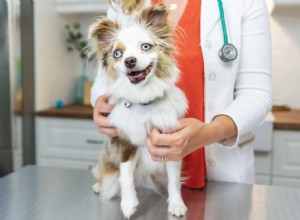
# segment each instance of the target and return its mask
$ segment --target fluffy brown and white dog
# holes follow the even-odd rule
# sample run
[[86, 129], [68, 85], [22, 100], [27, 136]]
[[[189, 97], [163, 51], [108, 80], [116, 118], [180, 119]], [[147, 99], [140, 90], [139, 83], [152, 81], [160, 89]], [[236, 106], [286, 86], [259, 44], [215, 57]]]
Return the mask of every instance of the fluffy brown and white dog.
[[90, 31], [90, 37], [95, 40], [94, 49], [98, 55], [101, 67], [105, 70], [103, 74], [103, 87], [107, 88], [106, 94], [111, 96], [110, 102], [116, 104], [109, 117], [110, 123], [117, 128], [118, 136], [111, 139], [105, 149], [101, 154], [99, 162], [94, 171], [97, 181], [92, 188], [104, 198], [109, 199], [117, 195], [121, 196], [121, 209], [127, 219], [137, 210], [138, 202], [136, 188], [142, 186], [149, 187], [149, 177], [155, 175], [159, 182], [167, 182], [168, 200], [168, 211], [175, 216], [184, 216], [187, 210], [181, 195], [181, 161], [156, 162], [152, 160], [146, 145], [146, 139], [152, 129], [157, 128], [163, 133], [168, 133], [174, 130], [178, 125], [178, 119], [183, 116], [187, 108], [187, 102], [183, 92], [175, 86], [179, 73], [173, 55], [175, 48], [173, 42], [173, 29], [167, 20], [168, 13], [163, 3], [141, 9], [135, 18], [133, 24], [128, 27], [124, 27], [116, 21], [105, 18], [101, 18], [92, 25]]

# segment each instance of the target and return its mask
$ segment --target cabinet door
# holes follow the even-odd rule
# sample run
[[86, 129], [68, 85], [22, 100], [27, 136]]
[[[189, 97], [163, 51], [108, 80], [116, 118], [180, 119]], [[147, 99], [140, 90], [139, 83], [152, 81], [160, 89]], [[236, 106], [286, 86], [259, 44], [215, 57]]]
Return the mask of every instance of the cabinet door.
[[272, 184], [277, 186], [294, 187], [300, 187], [300, 179], [298, 178], [282, 177], [278, 177], [274, 176], [272, 180]]
[[292, 131], [274, 130], [274, 144], [273, 167], [273, 175], [276, 176], [295, 177], [300, 178], [300, 132], [296, 131]]
[[257, 174], [255, 176], [255, 184], [270, 185], [271, 183], [271, 177], [269, 175], [265, 175]]
[[103, 149], [108, 139], [107, 136], [100, 134], [97, 129], [92, 120], [69, 119], [51, 118], [46, 118], [38, 117], [36, 123], [37, 139], [36, 143], [37, 149], [37, 162], [41, 158], [47, 158], [66, 159], [66, 161], [71, 159], [81, 161], [93, 161], [99, 159], [99, 154], [101, 149]]
[[257, 174], [270, 175], [271, 173], [271, 152], [255, 152], [255, 173]]

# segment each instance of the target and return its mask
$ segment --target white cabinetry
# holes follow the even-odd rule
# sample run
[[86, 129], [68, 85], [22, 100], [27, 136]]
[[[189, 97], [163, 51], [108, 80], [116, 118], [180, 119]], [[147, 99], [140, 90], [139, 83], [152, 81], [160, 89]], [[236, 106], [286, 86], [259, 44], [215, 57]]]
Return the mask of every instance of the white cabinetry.
[[272, 156], [272, 152], [255, 152], [255, 172], [256, 170], [255, 177], [255, 183], [258, 184], [270, 185], [271, 183], [271, 168]]
[[97, 13], [97, 14], [101, 12], [104, 13], [107, 11], [108, 5], [109, 5], [108, 0], [55, 0], [56, 8], [56, 9], [59, 13], [66, 14], [72, 14], [93, 13]]
[[272, 181], [273, 185], [277, 185], [292, 186], [300, 187], [300, 131], [276, 130], [274, 132], [274, 141], [273, 164], [273, 169], [272, 173], [273, 173]]
[[267, 184], [267, 185], [271, 184], [271, 169], [272, 155], [273, 143], [272, 145], [273, 139], [273, 129], [274, 117], [272, 113], [270, 112], [267, 116], [262, 124], [256, 128], [254, 130], [255, 139], [254, 140], [255, 162], [255, 171], [256, 169], [255, 178], [255, 183], [260, 184]]
[[107, 141], [107, 137], [99, 133], [91, 119], [71, 119], [47, 117], [36, 117], [36, 157], [37, 165], [42, 166], [47, 166], [71, 168], [84, 169], [88, 169], [95, 165], [99, 158], [99, 152], [105, 145]]

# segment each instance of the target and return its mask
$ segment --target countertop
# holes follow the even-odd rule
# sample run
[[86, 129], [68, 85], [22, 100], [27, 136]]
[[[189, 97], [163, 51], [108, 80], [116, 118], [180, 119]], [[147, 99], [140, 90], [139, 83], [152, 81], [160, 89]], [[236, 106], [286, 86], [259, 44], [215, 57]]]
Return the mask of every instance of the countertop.
[[[54, 107], [46, 110], [38, 111], [37, 114], [38, 116], [49, 117], [76, 118], [84, 118], [84, 119], [88, 118], [92, 119], [93, 109], [91, 106], [78, 105], [74, 104], [72, 105], [67, 105], [60, 109]], [[280, 110], [272, 111], [273, 114], [275, 118], [274, 127], [274, 129], [287, 130], [300, 130], [300, 109], [293, 109], [289, 110]]]
[[[120, 202], [119, 198], [111, 200], [101, 200], [92, 190], [93, 179], [91, 173], [87, 171], [53, 168], [44, 168], [33, 166], [27, 166], [19, 171], [0, 179], [0, 220], [7, 220], [119, 220], [124, 219], [121, 213], [119, 204]], [[205, 190], [191, 190], [183, 188], [182, 192], [184, 200], [188, 208], [187, 216], [179, 219], [197, 220], [285, 220], [291, 220], [300, 219], [300, 188], [287, 188], [270, 186], [238, 184], [234, 183], [208, 182]], [[173, 220], [178, 219], [168, 214], [166, 199], [149, 190], [140, 190], [138, 193], [140, 203], [137, 212], [132, 216], [131, 220]]]
[[300, 130], [300, 109], [290, 109], [292, 110], [274, 111], [272, 112], [275, 118], [274, 127], [274, 129], [287, 130]]
[[81, 105], [75, 104], [72, 104], [64, 106], [62, 108], [58, 108], [54, 107], [47, 109], [39, 111], [36, 114], [37, 116], [50, 117], [71, 118], [80, 118], [87, 119], [85, 118], [92, 119], [93, 117], [93, 107], [91, 106]]

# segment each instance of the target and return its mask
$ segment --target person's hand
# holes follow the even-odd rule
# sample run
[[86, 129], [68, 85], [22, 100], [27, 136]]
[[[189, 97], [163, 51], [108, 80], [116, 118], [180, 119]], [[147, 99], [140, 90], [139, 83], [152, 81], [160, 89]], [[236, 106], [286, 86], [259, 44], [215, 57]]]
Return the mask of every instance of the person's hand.
[[97, 99], [93, 112], [93, 119], [100, 133], [108, 135], [109, 137], [113, 137], [117, 136], [117, 132], [116, 128], [112, 126], [109, 122], [108, 117], [107, 117], [114, 107], [114, 105], [108, 103], [109, 97], [107, 96], [101, 96]]
[[164, 161], [162, 160], [177, 161], [183, 159], [187, 155], [200, 148], [200, 147], [209, 145], [237, 135], [237, 128], [233, 120], [229, 116], [223, 115], [219, 115], [214, 118], [210, 123], [204, 123], [196, 119], [192, 118], [186, 118], [179, 120], [179, 125], [172, 134], [163, 134], [157, 129], [153, 129], [150, 135], [147, 139], [147, 145], [152, 158], [155, 161]]
[[206, 124], [196, 119], [192, 118], [186, 118], [179, 120], [180, 124], [174, 132], [169, 134], [162, 134], [158, 129], [154, 128], [151, 132], [150, 136], [147, 140], [147, 145], [152, 158], [155, 161], [161, 161], [163, 156], [165, 160], [172, 161], [176, 161], [180, 160], [189, 154], [205, 144], [206, 144], [203, 139], [205, 135], [205, 128]]

